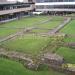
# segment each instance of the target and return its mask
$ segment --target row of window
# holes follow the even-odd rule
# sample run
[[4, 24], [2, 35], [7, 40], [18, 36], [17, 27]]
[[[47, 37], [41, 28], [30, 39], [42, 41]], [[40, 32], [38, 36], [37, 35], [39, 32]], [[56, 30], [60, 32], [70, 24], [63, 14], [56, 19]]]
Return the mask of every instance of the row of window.
[[75, 0], [44, 0], [44, 2], [74, 2]]
[[39, 5], [41, 6], [36, 6], [36, 9], [44, 9], [57, 8], [70, 8], [75, 9], [75, 5], [60, 5], [62, 6], [58, 5], [54, 5], [50, 6], [51, 5], [47, 5], [43, 6], [45, 5]]
[[40, 3], [43, 2], [75, 2], [75, 0], [37, 0], [35, 1]]
[[5, 6], [0, 6], [0, 10], [7, 10], [12, 9], [21, 8], [30, 7], [30, 5], [14, 5], [12, 6], [9, 5]]

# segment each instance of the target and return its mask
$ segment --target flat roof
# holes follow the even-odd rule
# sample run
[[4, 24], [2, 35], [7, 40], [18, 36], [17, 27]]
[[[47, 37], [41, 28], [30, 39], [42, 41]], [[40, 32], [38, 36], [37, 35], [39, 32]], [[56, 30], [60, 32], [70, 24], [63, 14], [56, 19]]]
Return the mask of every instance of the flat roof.
[[15, 2], [0, 2], [0, 6], [2, 4], [8, 4], [17, 3]]
[[10, 4], [8, 5], [15, 4], [34, 4], [34, 2], [27, 2], [29, 3], [21, 2], [3, 2], [1, 3], [0, 1], [0, 5], [6, 5]]
[[35, 5], [75, 5], [75, 2], [45, 2], [43, 3], [35, 3]]
[[0, 4], [0, 6], [5, 6], [12, 5], [10, 6], [15, 5], [20, 5], [31, 4], [35, 4], [33, 3], [19, 3], [15, 2], [17, 3], [10, 3]]

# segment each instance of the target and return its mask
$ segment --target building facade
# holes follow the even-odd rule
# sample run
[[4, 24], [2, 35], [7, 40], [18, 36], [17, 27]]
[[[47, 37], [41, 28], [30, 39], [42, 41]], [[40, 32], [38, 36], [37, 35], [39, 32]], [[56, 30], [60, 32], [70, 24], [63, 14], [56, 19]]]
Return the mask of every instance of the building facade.
[[75, 0], [34, 0], [38, 3], [43, 2], [74, 2]]
[[13, 1], [5, 0], [0, 0], [0, 4], [4, 4], [15, 3], [17, 1]]
[[31, 0], [26, 0], [22, 2], [12, 1], [12, 2], [5, 0], [0, 0], [0, 21], [8, 19], [10, 19], [23, 16], [28, 14], [32, 11], [34, 10], [34, 2]]
[[7, 0], [0, 0], [0, 4], [1, 3], [9, 2]]
[[42, 0], [42, 3], [41, 0], [39, 0], [39, 3], [38, 0], [36, 0], [36, 5], [35, 3], [36, 9], [36, 11], [49, 12], [75, 12], [75, 0]]

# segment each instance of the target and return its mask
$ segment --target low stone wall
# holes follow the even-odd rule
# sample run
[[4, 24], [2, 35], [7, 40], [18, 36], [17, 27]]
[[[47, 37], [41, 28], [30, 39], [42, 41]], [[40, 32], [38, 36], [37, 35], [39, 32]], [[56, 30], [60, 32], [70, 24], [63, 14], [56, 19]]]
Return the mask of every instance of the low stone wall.
[[75, 42], [67, 42], [69, 43], [65, 43], [64, 46], [69, 47], [75, 49]]
[[17, 61], [21, 63], [25, 66], [30, 63], [33, 63], [33, 60], [29, 57], [32, 57], [23, 53], [12, 51], [7, 51], [3, 49], [0, 49], [0, 56], [1, 58], [5, 58]]
[[[67, 70], [68, 68], [69, 67], [65, 68], [62, 68], [62, 65], [64, 64], [62, 61], [60, 64], [60, 61], [55, 60], [57, 61], [50, 59], [52, 58], [48, 59], [48, 61], [43, 57], [42, 56], [41, 60], [37, 61], [37, 63], [34, 62], [33, 58], [30, 58], [32, 57], [20, 52], [9, 51], [3, 50], [5, 49], [0, 49], [0, 58], [4, 58], [12, 60], [19, 62], [24, 65], [25, 68], [36, 71], [39, 70], [40, 65], [46, 65], [50, 68], [52, 68], [57, 71], [64, 72], [66, 72], [67, 71], [68, 73], [73, 71], [69, 70]], [[54, 59], [53, 57], [55, 56], [52, 56], [50, 56]], [[52, 55], [53, 55], [53, 54], [52, 53]], [[58, 56], [58, 55], [57, 54], [57, 56]], [[57, 57], [55, 57], [55, 58], [56, 58]], [[58, 57], [58, 59], [59, 59], [59, 58]], [[54, 61], [56, 62], [53, 62]], [[66, 63], [65, 62], [65, 64], [66, 64]]]

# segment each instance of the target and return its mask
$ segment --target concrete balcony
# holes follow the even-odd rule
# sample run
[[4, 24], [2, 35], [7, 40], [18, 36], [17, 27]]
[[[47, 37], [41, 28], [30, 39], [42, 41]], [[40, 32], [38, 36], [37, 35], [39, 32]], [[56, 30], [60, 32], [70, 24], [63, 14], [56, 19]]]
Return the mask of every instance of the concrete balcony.
[[0, 15], [10, 14], [19, 12], [23, 11], [27, 11], [25, 12], [32, 10], [33, 10], [32, 5], [31, 7], [21, 8], [14, 9], [8, 10], [4, 10], [0, 11]]
[[62, 12], [66, 11], [66, 12], [70, 11], [71, 12], [75, 12], [75, 9], [66, 8], [68, 9], [64, 8], [59, 9], [61, 8], [55, 8], [51, 9], [53, 8], [49, 9], [37, 9], [36, 7], [36, 11], [43, 11], [41, 12], [46, 11], [57, 11], [61, 12], [62, 10]]

